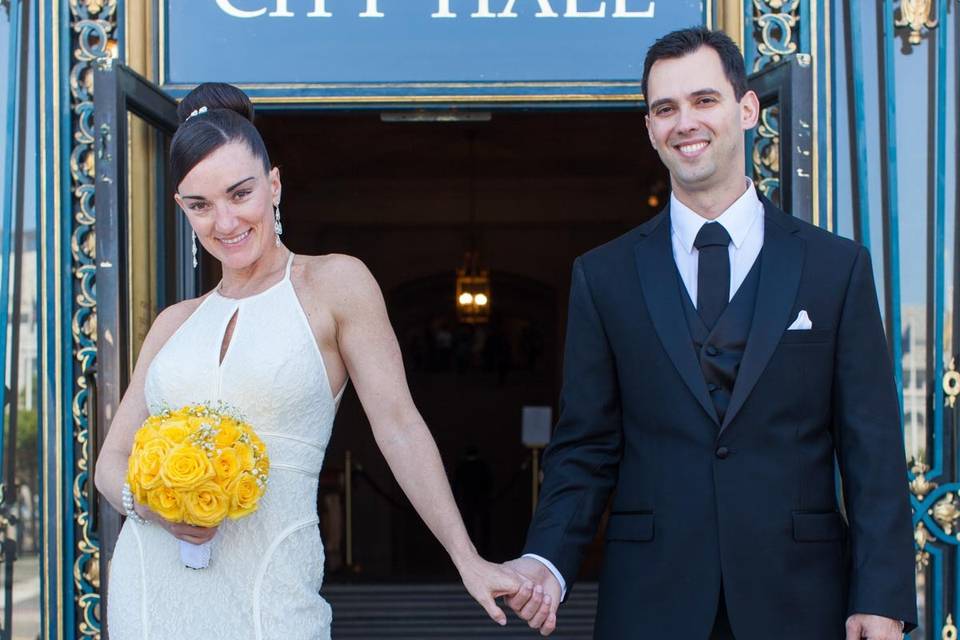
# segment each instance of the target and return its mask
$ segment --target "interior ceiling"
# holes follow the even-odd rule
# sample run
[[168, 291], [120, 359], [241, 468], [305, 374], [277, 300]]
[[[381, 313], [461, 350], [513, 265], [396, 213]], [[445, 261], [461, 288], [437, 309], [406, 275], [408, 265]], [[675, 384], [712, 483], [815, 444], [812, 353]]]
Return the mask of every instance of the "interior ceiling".
[[[267, 143], [274, 163], [280, 167], [286, 183], [308, 185], [317, 181], [425, 179], [440, 180], [463, 179], [472, 175], [477, 181], [590, 179], [634, 181], [646, 187], [665, 178], [661, 163], [650, 147], [640, 111], [493, 112], [490, 122], [382, 122], [378, 111], [345, 114], [308, 112], [260, 113], [256, 122]], [[471, 136], [474, 149], [471, 159]]]

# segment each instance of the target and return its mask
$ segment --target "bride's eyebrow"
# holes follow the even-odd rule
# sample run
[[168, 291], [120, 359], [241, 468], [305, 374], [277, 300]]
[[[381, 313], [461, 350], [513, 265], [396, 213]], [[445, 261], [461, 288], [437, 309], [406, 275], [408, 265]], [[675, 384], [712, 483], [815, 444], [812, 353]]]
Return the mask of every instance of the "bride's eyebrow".
[[[229, 194], [245, 183], [251, 180], [255, 180], [255, 176], [250, 176], [228, 187], [225, 191], [225, 193]], [[206, 200], [205, 196], [191, 195], [179, 195], [183, 199]]]
[[254, 175], [244, 179], [232, 185], [226, 189], [226, 193], [229, 194], [240, 186], [247, 182], [255, 179]]

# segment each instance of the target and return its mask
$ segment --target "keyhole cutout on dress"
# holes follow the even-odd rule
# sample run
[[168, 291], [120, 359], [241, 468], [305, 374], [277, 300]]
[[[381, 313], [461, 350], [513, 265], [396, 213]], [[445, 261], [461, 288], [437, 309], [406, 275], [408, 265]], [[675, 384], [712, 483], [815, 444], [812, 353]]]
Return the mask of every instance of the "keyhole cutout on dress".
[[219, 357], [219, 364], [222, 365], [229, 348], [233, 334], [234, 333], [239, 313], [239, 307], [233, 314], [227, 326], [222, 339]]

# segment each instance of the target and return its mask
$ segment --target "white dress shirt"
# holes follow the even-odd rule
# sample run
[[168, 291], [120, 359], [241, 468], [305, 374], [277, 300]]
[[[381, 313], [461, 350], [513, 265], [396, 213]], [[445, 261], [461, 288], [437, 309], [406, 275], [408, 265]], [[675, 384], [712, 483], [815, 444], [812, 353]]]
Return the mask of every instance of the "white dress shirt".
[[[731, 300], [755, 263], [763, 244], [764, 224], [763, 205], [757, 195], [752, 183], [748, 177], [745, 192], [726, 210], [714, 220], [722, 225], [732, 238], [729, 248], [731, 278], [729, 296]], [[671, 220], [671, 234], [673, 254], [679, 273], [692, 302], [697, 305], [699, 251], [694, 245], [696, 237], [703, 225], [711, 221], [694, 212], [671, 194], [670, 214]]]
[[[749, 178], [745, 178], [746, 189], [742, 195], [714, 221], [722, 224], [731, 237], [729, 248], [731, 281], [729, 295], [731, 300], [753, 266], [762, 248], [764, 231], [764, 209]], [[672, 248], [674, 259], [682, 280], [695, 307], [697, 303], [699, 251], [693, 244], [702, 226], [712, 221], [696, 213], [671, 194], [670, 211]], [[544, 564], [558, 580], [564, 597], [566, 593], [565, 580], [552, 562], [536, 554], [529, 553], [522, 556], [535, 559]]]

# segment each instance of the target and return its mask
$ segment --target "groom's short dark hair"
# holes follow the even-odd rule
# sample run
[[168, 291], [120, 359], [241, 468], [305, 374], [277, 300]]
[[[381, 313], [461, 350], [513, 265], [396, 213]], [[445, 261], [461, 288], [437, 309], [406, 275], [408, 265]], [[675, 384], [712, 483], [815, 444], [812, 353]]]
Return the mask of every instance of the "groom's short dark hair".
[[654, 63], [663, 59], [679, 58], [695, 52], [703, 46], [711, 47], [720, 57], [725, 74], [734, 89], [735, 98], [739, 101], [748, 90], [745, 68], [743, 57], [736, 43], [727, 35], [721, 31], [712, 31], [701, 26], [673, 31], [657, 40], [647, 51], [642, 78], [642, 92], [647, 95], [649, 73]]

